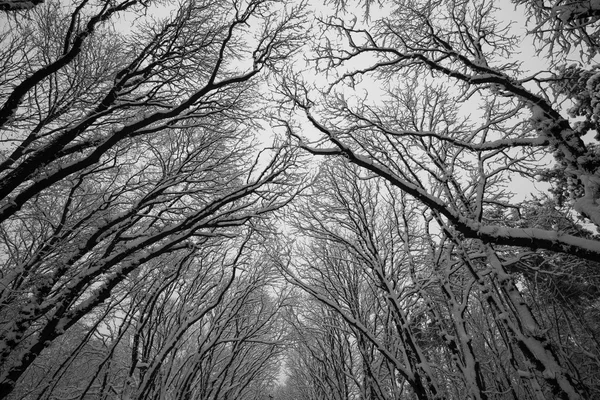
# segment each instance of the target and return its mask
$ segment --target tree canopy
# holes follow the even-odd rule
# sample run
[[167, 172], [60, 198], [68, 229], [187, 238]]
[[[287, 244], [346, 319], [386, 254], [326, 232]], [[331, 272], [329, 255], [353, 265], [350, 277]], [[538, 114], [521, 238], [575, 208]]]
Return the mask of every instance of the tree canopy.
[[346, 1], [310, 2], [291, 0], [183, 0], [178, 2], [126, 0], [47, 0], [43, 2], [0, 1], [0, 398], [5, 399], [323, 399], [583, 399], [600, 397], [600, 107], [600, 72], [597, 66], [600, 25], [600, 5], [593, 1], [491, 0]]

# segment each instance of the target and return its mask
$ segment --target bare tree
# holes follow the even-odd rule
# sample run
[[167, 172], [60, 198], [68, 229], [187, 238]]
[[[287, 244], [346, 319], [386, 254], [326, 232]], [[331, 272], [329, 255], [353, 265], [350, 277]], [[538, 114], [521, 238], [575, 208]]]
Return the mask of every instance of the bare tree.
[[514, 0], [513, 3], [524, 7], [528, 18], [531, 23], [529, 31], [535, 38], [540, 51], [558, 63], [564, 62], [558, 59], [560, 54], [567, 54], [571, 51], [581, 51], [581, 55], [588, 61], [597, 55], [600, 44], [599, 39], [598, 21], [600, 20], [600, 6], [594, 2], [582, 1], [574, 1]]
[[303, 398], [312, 399], [324, 399], [345, 400], [356, 398], [360, 392], [360, 370], [357, 370], [355, 346], [353, 345], [354, 335], [344, 322], [340, 315], [319, 302], [305, 296], [304, 298], [300, 297], [288, 316], [288, 322], [293, 328], [294, 345], [287, 354], [287, 385], [302, 394]]
[[218, 239], [177, 259], [177, 253], [158, 258], [144, 266], [138, 274], [114, 290], [110, 300], [98, 309], [103, 311], [85, 318], [88, 324], [95, 318], [93, 327], [81, 324], [65, 333], [42, 353], [25, 374], [11, 398], [102, 398], [107, 395], [122, 398], [188, 398], [221, 399], [258, 396], [260, 387], [267, 388], [273, 386], [284, 346], [285, 327], [281, 326], [280, 310], [286, 299], [285, 292], [277, 298], [272, 293], [278, 277], [264, 263], [254, 260], [256, 249], [246, 241]]
[[[156, 277], [173, 277], [171, 270], [205, 246], [211, 247], [215, 241], [246, 236], [243, 227], [255, 218], [278, 209], [293, 197], [297, 180], [290, 171], [296, 157], [288, 147], [264, 148], [260, 153], [252, 141], [262, 122], [268, 122], [255, 97], [261, 80], [294, 50], [298, 36], [296, 23], [303, 17], [300, 9], [258, 1], [223, 3], [189, 1], [182, 4], [167, 17], [142, 17], [145, 12], [152, 14], [151, 3], [137, 1], [93, 3], [84, 1], [72, 4], [50, 2], [32, 9], [27, 16], [16, 16], [3, 25], [0, 100], [1, 157], [0, 162], [0, 263], [0, 394], [7, 397], [40, 354], [64, 333], [117, 299], [128, 281], [143, 273], [157, 273]], [[111, 25], [121, 14], [136, 25], [128, 35]], [[222, 300], [218, 295], [203, 305], [208, 310]], [[138, 288], [134, 285], [128, 299], [134, 305]]]
[[[386, 398], [397, 383], [397, 373], [407, 383], [417, 398], [424, 399], [441, 395], [436, 376], [411, 326], [412, 311], [420, 311], [423, 301], [419, 292], [410, 288], [410, 267], [414, 275], [416, 266], [406, 260], [411, 257], [409, 250], [408, 232], [403, 232], [401, 216], [389, 205], [393, 195], [387, 194], [368, 178], [362, 178], [355, 169], [342, 167], [323, 171], [324, 179], [318, 185], [312, 202], [297, 212], [302, 217], [298, 222], [298, 234], [303, 233], [315, 241], [294, 255], [295, 263], [287, 271], [295, 282], [344, 318], [348, 330], [353, 331], [357, 345], [353, 352], [360, 354], [365, 367], [362, 373], [370, 378], [359, 384], [368, 386], [362, 390], [379, 392], [380, 398]], [[365, 343], [372, 345], [387, 363], [378, 366], [367, 356], [368, 348]], [[401, 390], [392, 396], [405, 395]], [[391, 366], [391, 374], [384, 371]], [[384, 221], [383, 215], [392, 216]], [[386, 375], [390, 377], [391, 382], [386, 382]]]
[[[300, 146], [314, 154], [325, 155], [340, 155], [384, 178], [438, 213], [465, 237], [481, 239], [488, 243], [540, 248], [567, 253], [592, 260], [598, 259], [600, 252], [598, 241], [588, 237], [531, 227], [514, 228], [501, 223], [485, 221], [483, 217], [490, 208], [501, 206], [506, 213], [519, 211], [519, 205], [499, 197], [498, 179], [532, 179], [546, 168], [551, 153], [560, 171], [571, 181], [572, 210], [596, 225], [600, 225], [599, 211], [598, 156], [596, 143], [586, 144], [581, 138], [591, 125], [573, 123], [561, 115], [561, 95], [554, 90], [561, 75], [542, 72], [527, 76], [520, 72], [519, 63], [510, 59], [516, 49], [516, 36], [496, 18], [493, 3], [486, 2], [444, 1], [390, 4], [393, 11], [378, 19], [361, 23], [341, 12], [323, 21], [324, 40], [315, 44], [315, 68], [335, 76], [330, 88], [321, 91], [290, 77], [285, 81], [287, 94], [296, 109], [304, 111], [309, 121], [321, 136], [317, 139], [302, 136], [300, 127], [287, 122], [289, 134], [297, 138]], [[590, 76], [587, 82], [591, 98], [595, 99], [595, 78]], [[352, 67], [353, 60], [368, 65], [362, 68]]]
[[[585, 365], [597, 363], [597, 349], [592, 342], [585, 345], [567, 345], [559, 332], [564, 328], [558, 320], [550, 320], [545, 311], [533, 303], [527, 290], [518, 287], [519, 275], [508, 272], [517, 265], [530, 273], [535, 269], [528, 265], [534, 252], [525, 253], [511, 248], [496, 248], [477, 240], [467, 240], [441, 219], [437, 222], [443, 229], [436, 233], [430, 230], [437, 215], [385, 181], [339, 159], [330, 166], [323, 166], [312, 195], [297, 211], [296, 249], [287, 261], [281, 261], [289, 279], [342, 318], [343, 325], [322, 322], [298, 308], [309, 332], [320, 332], [332, 329], [351, 333], [353, 345], [348, 347], [349, 358], [357, 357], [356, 365], [364, 365], [361, 373], [348, 375], [369, 377], [368, 398], [466, 398], [481, 399], [500, 398], [505, 394], [514, 398], [588, 397], [599, 388]], [[302, 355], [304, 368], [323, 363], [337, 347], [323, 345]], [[594, 334], [594, 329], [568, 316], [573, 332], [578, 331], [582, 339]], [[575, 354], [586, 362], [574, 365], [570, 360]], [[320, 333], [307, 333], [310, 344]], [[376, 352], [378, 357], [369, 356], [369, 348]], [[591, 307], [584, 301], [576, 307]], [[328, 315], [324, 310], [316, 315]]]
[[[496, 18], [493, 2], [431, 1], [383, 4], [382, 18], [369, 14], [363, 19], [344, 13], [344, 2], [334, 2], [341, 7], [335, 15], [322, 19], [323, 32], [314, 46], [314, 68], [333, 76], [327, 89], [321, 90], [290, 76], [283, 81], [293, 111], [303, 112], [318, 135], [302, 135], [302, 125], [283, 121], [288, 133], [302, 148], [315, 155], [342, 157], [410, 196], [427, 209], [422, 224], [428, 230], [433, 223], [446, 243], [434, 252], [448, 269], [454, 264], [465, 280], [457, 285], [447, 278], [442, 290], [456, 334], [448, 337], [449, 350], [456, 349], [457, 367], [471, 372], [464, 376], [471, 396], [482, 397], [511, 386], [485, 383], [483, 370], [476, 372], [481, 362], [470, 342], [464, 311], [471, 306], [470, 293], [480, 293], [482, 311], [495, 322], [487, 326], [495, 331], [488, 339], [495, 342], [498, 363], [508, 359], [512, 370], [528, 389], [526, 394], [513, 391], [513, 396], [588, 398], [596, 384], [568, 360], [572, 352], [550, 328], [546, 316], [538, 314], [527, 292], [518, 287], [519, 274], [511, 275], [510, 267], [516, 265], [535, 272], [535, 255], [552, 260], [572, 257], [581, 274], [600, 257], [599, 237], [584, 229], [567, 229], [564, 224], [540, 224], [533, 218], [524, 218], [529, 209], [526, 203], [514, 200], [506, 187], [518, 178], [530, 182], [540, 176], [553, 184], [563, 216], [578, 213], [581, 219], [600, 228], [598, 138], [585, 141], [581, 137], [597, 127], [596, 70], [575, 66], [524, 75], [512, 57], [518, 46], [509, 26]], [[586, 16], [589, 25], [570, 31], [558, 24], [546, 35], [541, 24], [536, 32], [558, 59], [574, 49], [564, 45], [565, 38], [580, 37], [573, 45], [589, 56], [595, 54], [594, 44], [581, 38], [597, 26], [594, 15]], [[583, 121], [573, 122], [561, 115], [564, 100], [574, 101], [569, 115], [583, 117]], [[587, 353], [592, 364], [597, 358], [597, 349]], [[575, 23], [577, 16], [558, 20], [566, 24]], [[529, 2], [531, 9], [539, 10], [540, 2]], [[548, 170], [551, 154], [555, 165]]]

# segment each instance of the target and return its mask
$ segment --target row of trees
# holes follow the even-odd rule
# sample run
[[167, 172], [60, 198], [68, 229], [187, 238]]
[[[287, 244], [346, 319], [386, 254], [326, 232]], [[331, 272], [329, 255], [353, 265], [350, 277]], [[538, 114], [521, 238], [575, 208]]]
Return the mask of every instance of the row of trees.
[[[289, 259], [282, 265], [291, 281], [305, 290], [313, 298], [297, 308], [298, 312], [292, 323], [296, 333], [296, 345], [289, 361], [289, 390], [296, 390], [301, 399], [399, 399], [403, 398], [502, 399], [593, 398], [599, 396], [600, 384], [597, 377], [599, 336], [598, 312], [599, 286], [598, 264], [568, 256], [534, 252], [496, 246], [454, 235], [450, 226], [439, 232], [430, 231], [434, 215], [392, 185], [370, 176], [346, 161], [324, 168], [313, 195], [296, 212], [296, 234], [303, 239], [289, 251]], [[562, 223], [562, 215], [543, 216], [554, 223]], [[531, 218], [540, 217], [538, 209], [531, 211]]]
[[111, 297], [55, 341], [20, 378], [19, 384], [9, 397], [17, 399], [90, 398], [157, 399], [213, 399], [262, 398], [263, 392], [270, 391], [278, 374], [286, 330], [282, 328], [281, 310], [286, 296], [276, 297], [272, 289], [276, 280], [273, 269], [252, 258], [255, 251], [250, 234], [239, 233], [247, 238], [241, 242], [220, 239], [204, 243], [203, 248], [159, 257], [148, 263], [113, 291]]
[[[347, 14], [348, 2], [334, 2], [338, 12], [322, 19], [322, 40], [312, 54], [315, 68], [331, 76], [326, 91], [296, 78], [284, 81], [291, 111], [307, 118], [313, 132], [288, 119], [284, 124], [287, 131], [305, 151], [328, 158], [310, 196], [294, 213], [296, 243], [287, 245], [289, 255], [279, 260], [289, 279], [321, 304], [321, 310], [302, 309], [295, 329], [312, 333], [300, 336], [292, 356], [288, 391], [309, 399], [335, 398], [574, 399], [599, 398], [598, 365], [598, 272], [600, 253], [598, 236], [577, 223], [577, 218], [596, 231], [600, 226], [600, 164], [597, 128], [597, 70], [593, 61], [598, 48], [598, 7], [592, 2], [517, 1], [529, 18], [530, 33], [536, 41], [538, 55], [550, 65], [550, 70], [526, 71], [515, 59], [520, 39], [506, 22], [498, 19], [495, 1], [436, 1], [362, 2], [362, 18]], [[552, 183], [553, 197], [543, 196], [524, 202], [513, 195], [517, 179], [528, 183], [540, 178]], [[562, 65], [573, 54], [581, 60], [580, 64]]]
[[257, 257], [260, 237], [269, 224], [260, 218], [279, 209], [293, 197], [300, 179], [292, 171], [296, 158], [291, 148], [258, 146], [255, 133], [270, 122], [256, 99], [263, 82], [296, 47], [298, 11], [285, 3], [260, 1], [190, 1], [178, 5], [132, 0], [84, 1], [46, 3], [24, 14], [3, 16], [0, 42], [0, 127], [2, 134], [0, 168], [0, 398], [121, 398], [125, 399], [170, 398], [262, 398], [264, 387], [272, 384], [282, 347], [279, 310], [283, 301], [276, 294], [272, 269]]
[[[186, 1], [179, 4], [132, 0], [0, 3], [0, 10], [28, 10], [2, 16], [0, 42], [0, 398], [19, 399], [267, 399], [531, 399], [600, 397], [599, 298], [600, 239], [592, 230], [600, 227], [600, 160], [597, 131], [599, 73], [595, 65], [600, 11], [594, 2], [515, 1], [528, 14], [530, 32], [549, 68], [526, 72], [514, 58], [520, 42], [489, 0], [331, 2], [329, 15], [292, 1]], [[519, 201], [512, 193], [517, 178], [528, 183], [540, 178], [551, 184], [551, 192]], [[579, 63], [562, 65], [567, 57], [578, 57]], [[282, 368], [288, 378], [278, 386]]]

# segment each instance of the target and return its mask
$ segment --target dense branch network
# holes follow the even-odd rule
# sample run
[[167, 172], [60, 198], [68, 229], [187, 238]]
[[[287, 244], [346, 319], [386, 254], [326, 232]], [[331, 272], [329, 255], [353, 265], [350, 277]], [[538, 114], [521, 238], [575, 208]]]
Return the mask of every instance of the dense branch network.
[[[498, 3], [486, 0], [334, 1], [317, 10], [304, 1], [280, 0], [184, 1], [175, 5], [152, 1], [0, 1], [0, 399], [128, 399], [277, 400], [582, 399], [600, 397], [599, 360], [600, 242], [594, 229], [600, 228], [600, 74], [592, 62], [596, 55], [599, 15], [596, 2], [515, 0], [536, 48], [531, 50], [549, 63], [543, 71], [525, 71], [516, 57], [521, 42], [512, 26], [499, 18]], [[538, 179], [551, 186], [547, 194], [534, 186]]]

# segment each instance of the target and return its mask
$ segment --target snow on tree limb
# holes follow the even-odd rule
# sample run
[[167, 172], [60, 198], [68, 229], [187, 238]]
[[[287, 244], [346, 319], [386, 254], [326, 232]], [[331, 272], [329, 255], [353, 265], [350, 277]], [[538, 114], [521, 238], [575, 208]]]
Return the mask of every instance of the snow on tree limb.
[[0, 2], [0, 11], [14, 11], [27, 10], [31, 9], [36, 6], [43, 3], [43, 0], [4, 0]]

